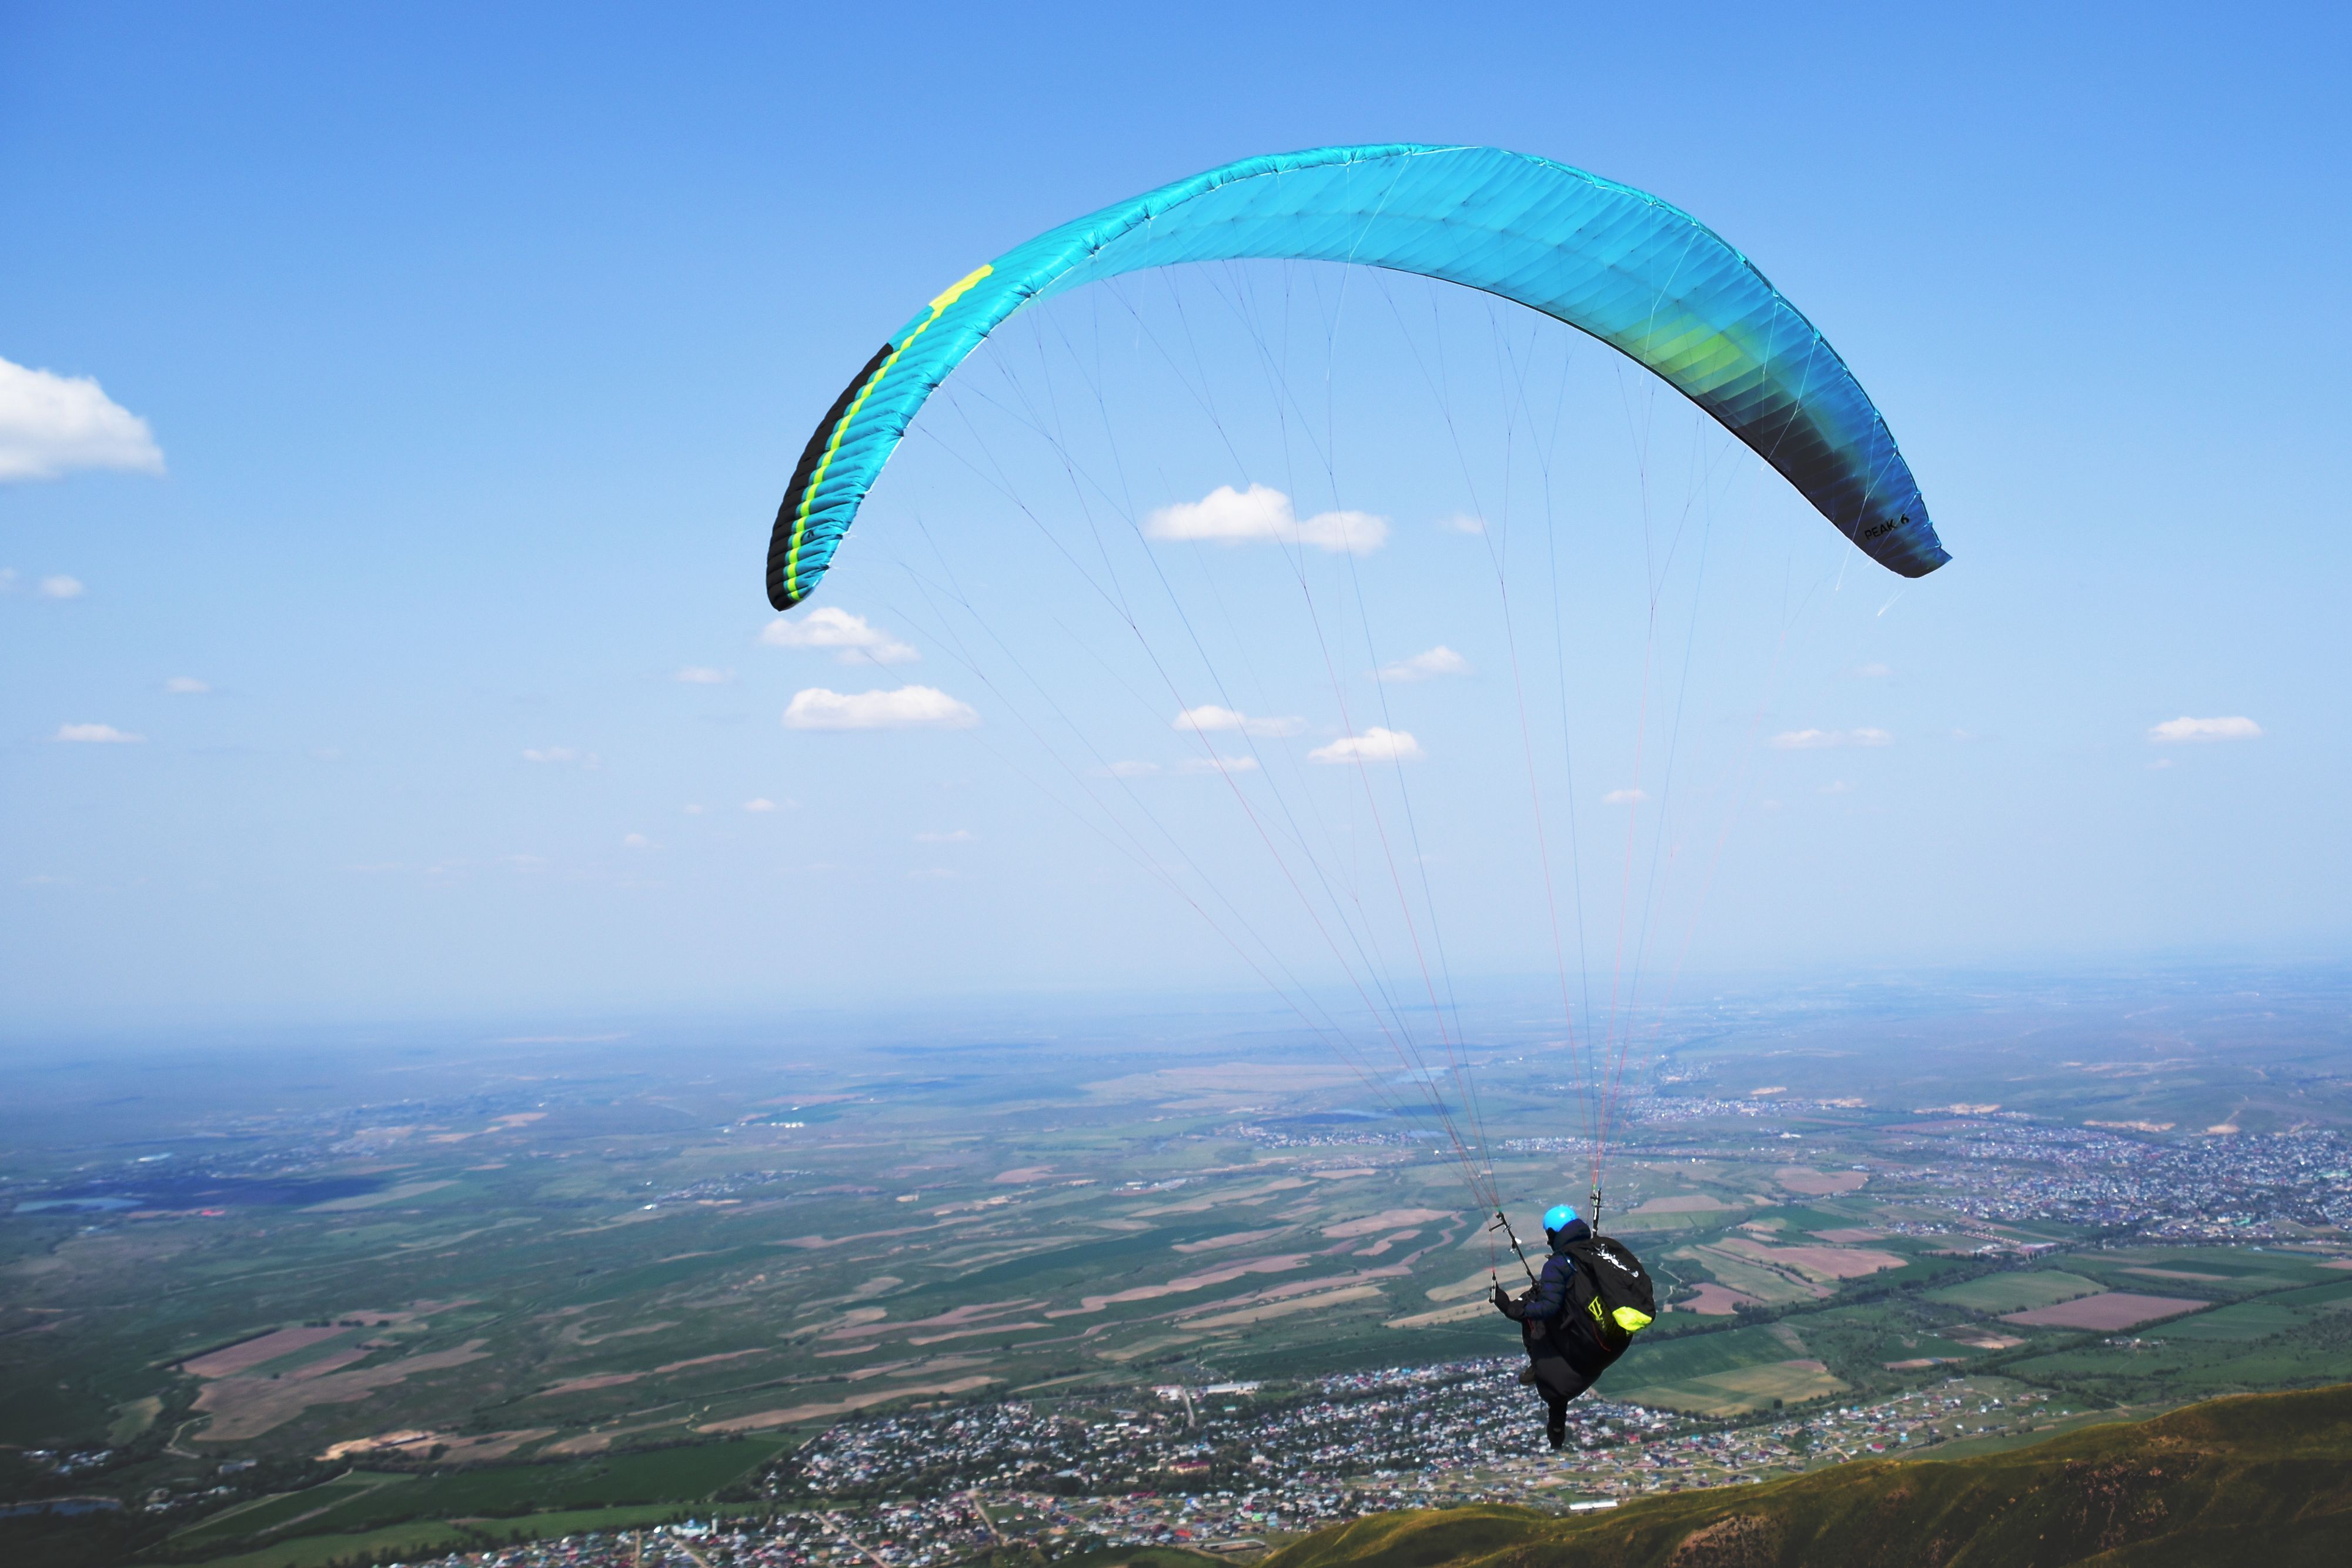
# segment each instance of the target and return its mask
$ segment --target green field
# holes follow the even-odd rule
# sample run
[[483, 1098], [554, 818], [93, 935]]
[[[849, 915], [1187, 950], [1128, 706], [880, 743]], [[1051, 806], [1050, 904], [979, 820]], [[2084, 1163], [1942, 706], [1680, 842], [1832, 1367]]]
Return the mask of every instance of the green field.
[[1997, 1315], [2047, 1306], [2096, 1292], [2105, 1288], [2092, 1279], [2058, 1270], [2036, 1270], [2025, 1271], [2003, 1272], [1928, 1291], [1927, 1299], [1986, 1315]]
[[1804, 1357], [1810, 1349], [1792, 1330], [1776, 1325], [1772, 1327], [1741, 1328], [1647, 1343], [1637, 1341], [1597, 1385], [1601, 1392], [1616, 1398], [1623, 1387], [1677, 1385], [1692, 1379]]
[[499, 1520], [515, 1519], [535, 1535], [546, 1532], [542, 1519], [523, 1517], [701, 1500], [763, 1465], [784, 1445], [778, 1439], [740, 1439], [564, 1463], [497, 1466], [428, 1476], [355, 1473], [307, 1490], [224, 1511], [171, 1538], [174, 1550], [196, 1552], [268, 1537], [299, 1519], [306, 1535], [356, 1535], [405, 1521], [469, 1520], [496, 1534]]
[[1793, 1405], [1846, 1392], [1850, 1385], [1826, 1372], [1817, 1362], [1792, 1360], [1754, 1364], [1741, 1368], [1692, 1377], [1666, 1385], [1646, 1384], [1617, 1390], [1615, 1396], [1654, 1407], [1708, 1416], [1724, 1416]]
[[478, 1549], [483, 1542], [481, 1537], [455, 1525], [429, 1521], [353, 1534], [310, 1534], [234, 1555], [205, 1558], [206, 1568], [326, 1568], [337, 1563], [373, 1562], [388, 1555], [418, 1556], [455, 1550]]
[[184, 1549], [197, 1549], [267, 1535], [291, 1522], [339, 1510], [389, 1484], [414, 1484], [411, 1477], [355, 1474], [338, 1478], [299, 1492], [277, 1495], [228, 1508], [173, 1535], [173, 1545]]
[[2223, 1343], [2242, 1343], [2290, 1330], [2309, 1322], [2313, 1309], [2296, 1307], [2265, 1300], [2226, 1306], [2150, 1329], [2147, 1333], [2170, 1340], [2207, 1341]]

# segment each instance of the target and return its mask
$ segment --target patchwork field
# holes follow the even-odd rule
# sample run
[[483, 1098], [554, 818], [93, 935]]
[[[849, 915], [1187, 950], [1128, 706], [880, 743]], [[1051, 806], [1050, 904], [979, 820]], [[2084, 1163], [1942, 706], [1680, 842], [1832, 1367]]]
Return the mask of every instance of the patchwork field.
[[[1517, 1332], [1484, 1298], [1526, 1277], [1441, 1137], [1377, 1104], [1278, 1021], [1256, 1016], [1177, 1040], [1159, 1017], [1091, 1034], [949, 1025], [919, 1040], [646, 1041], [344, 1052], [204, 1081], [236, 1086], [101, 1107], [0, 1096], [15, 1166], [0, 1189], [0, 1498], [97, 1492], [136, 1506], [74, 1527], [91, 1563], [132, 1563], [166, 1539], [190, 1562], [331, 1541], [422, 1552], [458, 1519], [522, 1520], [706, 1501], [780, 1447], [845, 1420], [1070, 1396], [1132, 1409], [1158, 1385], [1307, 1380], [1517, 1354]], [[2275, 1091], [2222, 1057], [2179, 1073], [2224, 1103], [2202, 1117], [2135, 1079], [2064, 1065], [2116, 1055], [2140, 997], [2119, 998], [2092, 1039], [2076, 1007], [2034, 1014], [2033, 1048], [1990, 1045], [1976, 1026], [1905, 1051], [1902, 1083], [1879, 1080], [1888, 1019], [1831, 998], [1755, 1097], [1741, 1051], [1790, 1051], [1785, 1013], [1669, 1032], [1629, 1105], [1603, 1213], [1652, 1268], [1666, 1309], [1601, 1382], [1600, 1394], [1713, 1421], [1817, 1410], [1969, 1378], [2126, 1405], [2352, 1377], [2352, 1249], [2324, 1213], [2342, 1156], [2309, 1126], [2334, 1091]], [[1559, 1058], [1520, 1011], [1476, 1030], [1487, 1172], [1525, 1239], [1545, 1205], [1590, 1192], [1589, 1149], [1561, 1129]], [[2278, 1207], [2210, 1236], [2184, 1234], [2158, 1200], [2185, 1188], [2273, 1194]], [[2088, 1119], [2211, 1124], [2228, 1113], [2243, 1134], [2169, 1138], [2083, 1128]], [[2136, 1181], [2150, 1195], [2139, 1219], [2113, 1208]], [[37, 1526], [0, 1519], [0, 1562], [18, 1542]]]

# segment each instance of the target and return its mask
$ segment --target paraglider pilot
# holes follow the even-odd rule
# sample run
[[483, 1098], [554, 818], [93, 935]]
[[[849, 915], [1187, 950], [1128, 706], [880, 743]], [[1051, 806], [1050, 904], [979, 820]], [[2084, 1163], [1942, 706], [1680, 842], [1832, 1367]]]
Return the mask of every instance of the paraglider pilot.
[[1497, 1281], [1493, 1290], [1492, 1302], [1503, 1315], [1519, 1322], [1529, 1362], [1519, 1381], [1537, 1389], [1548, 1406], [1547, 1437], [1556, 1449], [1565, 1441], [1567, 1403], [1585, 1392], [1624, 1350], [1633, 1333], [1651, 1321], [1655, 1309], [1650, 1282], [1637, 1257], [1612, 1239], [1596, 1235], [1570, 1205], [1549, 1208], [1542, 1219], [1550, 1250], [1536, 1283], [1515, 1298]]

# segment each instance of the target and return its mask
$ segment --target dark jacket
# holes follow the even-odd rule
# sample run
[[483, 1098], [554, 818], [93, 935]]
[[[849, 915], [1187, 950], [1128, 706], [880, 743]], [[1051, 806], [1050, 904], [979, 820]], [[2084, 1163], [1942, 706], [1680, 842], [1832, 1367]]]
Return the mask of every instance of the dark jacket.
[[1517, 1321], [1558, 1324], [1561, 1320], [1577, 1272], [1577, 1264], [1568, 1253], [1568, 1247], [1592, 1235], [1588, 1223], [1577, 1218], [1559, 1231], [1549, 1233], [1552, 1249], [1533, 1289], [1516, 1301], [1499, 1308], [1505, 1315]]
[[1528, 1353], [1539, 1361], [1551, 1357], [1566, 1357], [1576, 1365], [1582, 1379], [1588, 1381], [1613, 1360], [1578, 1312], [1568, 1310], [1575, 1296], [1580, 1267], [1567, 1249], [1591, 1237], [1591, 1227], [1580, 1219], [1550, 1236], [1552, 1249], [1534, 1287], [1516, 1300], [1497, 1304], [1504, 1315], [1520, 1322]]

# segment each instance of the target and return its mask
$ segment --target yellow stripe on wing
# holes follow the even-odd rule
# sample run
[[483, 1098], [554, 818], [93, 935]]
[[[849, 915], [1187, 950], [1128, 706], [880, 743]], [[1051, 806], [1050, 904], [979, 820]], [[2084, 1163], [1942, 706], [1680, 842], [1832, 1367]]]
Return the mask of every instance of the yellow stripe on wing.
[[898, 358], [950, 305], [993, 271], [992, 265], [982, 265], [929, 302], [930, 315], [898, 345], [860, 391], [835, 427], [821, 461], [812, 474], [795, 513], [792, 541], [787, 559], [786, 594], [790, 600], [798, 601], [798, 562], [814, 496], [845, 433], [873, 390], [880, 383]]

